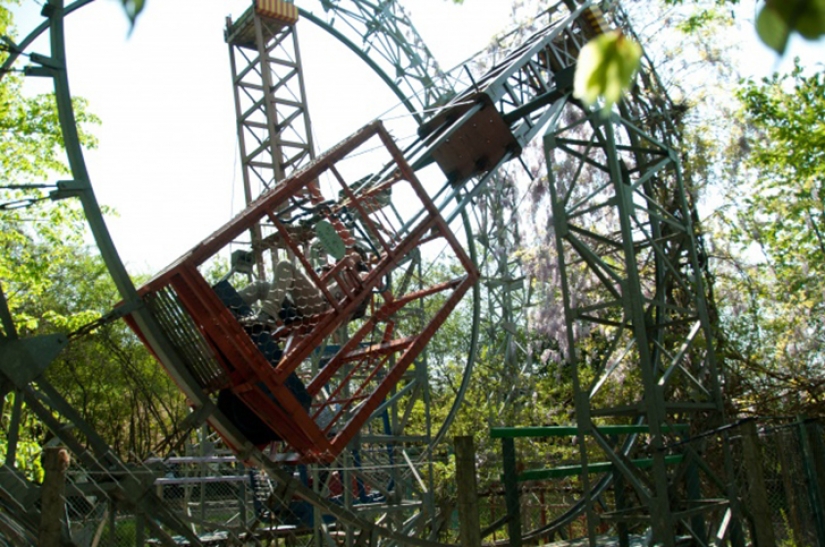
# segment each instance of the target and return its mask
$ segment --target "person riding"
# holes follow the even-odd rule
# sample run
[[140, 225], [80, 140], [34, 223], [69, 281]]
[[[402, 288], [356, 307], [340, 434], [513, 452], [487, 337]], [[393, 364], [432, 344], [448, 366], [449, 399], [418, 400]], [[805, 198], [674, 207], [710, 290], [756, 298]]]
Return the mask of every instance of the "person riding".
[[[287, 260], [281, 260], [275, 266], [271, 280], [256, 280], [241, 289], [237, 292], [246, 305], [259, 303], [261, 311], [273, 320], [289, 321], [321, 314], [331, 309], [332, 305], [320, 287], [314, 283], [306, 273]], [[352, 251], [341, 260], [348, 262], [345, 266], [357, 271], [359, 280], [363, 280], [369, 270], [357, 252]], [[346, 293], [333, 276], [329, 275], [326, 282], [327, 291], [336, 302], [342, 300]], [[362, 315], [364, 311], [359, 308], [353, 316]]]

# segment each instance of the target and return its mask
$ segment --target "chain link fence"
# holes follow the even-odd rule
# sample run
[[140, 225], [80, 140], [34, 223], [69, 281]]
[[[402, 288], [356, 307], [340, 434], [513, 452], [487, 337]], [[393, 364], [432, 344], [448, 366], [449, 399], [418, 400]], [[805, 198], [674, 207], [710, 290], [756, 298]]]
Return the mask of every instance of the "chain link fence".
[[[147, 460], [131, 469], [132, 476], [151, 485], [152, 491], [203, 545], [259, 545], [280, 544], [297, 546], [315, 543], [324, 523], [316, 521], [312, 506], [295, 498], [284, 498], [275, 486], [262, 472], [242, 466], [232, 455], [191, 451], [186, 456]], [[747, 544], [762, 547], [825, 547], [825, 424], [816, 420], [790, 419], [762, 419], [757, 423], [743, 423], [730, 429], [729, 446], [735, 465]], [[179, 535], [165, 535], [164, 523], [151, 520], [116, 500], [113, 487], [122, 476], [91, 476], [85, 467], [75, 464], [67, 471], [65, 518], [73, 544], [85, 547], [140, 547], [152, 545], [190, 545], [192, 540]], [[549, 533], [535, 533], [533, 543], [586, 536], [586, 519], [582, 513], [563, 518], [582, 496], [580, 477], [570, 476], [563, 479], [525, 483], [520, 495], [523, 531], [540, 530], [559, 518], [565, 523]], [[508, 513], [501, 484], [495, 480], [479, 489], [482, 528], [490, 528], [485, 543], [507, 541], [506, 529], [493, 525]], [[496, 467], [502, 463], [493, 456], [488, 463]], [[611, 530], [599, 528], [596, 532], [611, 534]], [[603, 495], [613, 496], [609, 488]]]
[[825, 425], [819, 421], [799, 419], [774, 419], [760, 421], [754, 431], [757, 438], [754, 463], [747, 463], [745, 434], [740, 427], [731, 440], [734, 456], [739, 464], [737, 480], [744, 509], [747, 516], [752, 543], [760, 547], [758, 527], [763, 526], [763, 542], [783, 547], [825, 547], [825, 507], [822, 502], [825, 491]]
[[[797, 418], [761, 418], [757, 421], [746, 420], [692, 437], [691, 447], [702, 452], [707, 463], [720, 478], [726, 476], [723, 467], [725, 447], [730, 450], [742, 517], [741, 528], [746, 545], [760, 547], [825, 547], [825, 425], [822, 421]], [[573, 510], [584, 499], [581, 477], [572, 473], [564, 478], [518, 482], [519, 515], [524, 544], [531, 545], [588, 536], [585, 512]], [[495, 544], [508, 541], [506, 496], [503, 482], [494, 481], [479, 488], [480, 498], [478, 502], [482, 532], [486, 542]], [[547, 440], [517, 439], [517, 471], [546, 468], [549, 461], [554, 468], [577, 467], [578, 459], [560, 458], [549, 449], [545, 458], [536, 458], [536, 446], [547, 446]], [[599, 485], [609, 474], [593, 473], [590, 477], [590, 487], [595, 493], [594, 511], [599, 514], [603, 506], [614, 507], [616, 485], [609, 482], [603, 490]], [[487, 465], [478, 469], [478, 473], [499, 476], [503, 461], [493, 453], [477, 457]], [[617, 530], [598, 517], [594, 532], [602, 538], [615, 537]], [[643, 525], [631, 531], [643, 542], [649, 532]], [[715, 491], [707, 477], [702, 476], [701, 491]]]
[[262, 471], [246, 467], [232, 455], [215, 453], [149, 459], [134, 467], [131, 474], [147, 483], [174, 519], [184, 522], [191, 533], [189, 537], [168, 533], [164, 522], [152, 519], [121, 503], [107, 487], [123, 477], [91, 477], [86, 469], [74, 463], [66, 476], [66, 519], [70, 540], [79, 547], [141, 547], [155, 545], [190, 545], [196, 543], [213, 546], [234, 545], [267, 545], [284, 544], [297, 547], [312, 541], [314, 513], [309, 505], [294, 498], [285, 500], [275, 486]]

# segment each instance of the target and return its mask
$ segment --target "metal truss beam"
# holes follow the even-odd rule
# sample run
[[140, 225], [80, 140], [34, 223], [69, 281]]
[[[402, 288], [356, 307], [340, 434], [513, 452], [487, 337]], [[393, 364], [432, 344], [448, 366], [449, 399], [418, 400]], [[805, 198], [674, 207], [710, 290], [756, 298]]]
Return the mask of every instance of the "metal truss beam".
[[[301, 17], [320, 25], [335, 36], [374, 69], [418, 121], [422, 124], [461, 91], [472, 87], [474, 76], [481, 74], [472, 62], [450, 73], [442, 69], [425, 44], [400, 3], [393, 0], [321, 0], [317, 2], [308, 0], [301, 3]], [[480, 293], [486, 304], [485, 310], [479, 310], [481, 326], [493, 339], [501, 340], [494, 351], [503, 360], [510, 379], [518, 378], [513, 372], [523, 369], [529, 361], [525, 349], [518, 344], [516, 334], [525, 331], [527, 310], [530, 305], [529, 285], [525, 283], [520, 261], [508, 253], [520, 242], [518, 215], [512, 214], [518, 200], [512, 175], [502, 171], [494, 175], [475, 196], [476, 207], [469, 208], [468, 213], [479, 255], [477, 264], [483, 269]], [[515, 386], [502, 386], [502, 402], [514, 392]], [[546, 12], [555, 12], [564, 6], [559, 1]], [[468, 384], [465, 380], [460, 390], [459, 401]], [[313, 5], [321, 4], [321, 10], [315, 9]], [[442, 437], [445, 428], [436, 437]]]
[[226, 38], [229, 48], [246, 203], [248, 204], [290, 174], [308, 164], [315, 156], [296, 27], [290, 24], [259, 15], [254, 9], [250, 9], [235, 23], [227, 21]]
[[[492, 103], [510, 129], [516, 148], [522, 149], [549, 123], [544, 143], [565, 312], [567, 361], [574, 371], [576, 418], [581, 440], [584, 491], [590, 493], [587, 465], [590, 455], [601, 452], [633, 490], [641, 506], [630, 513], [652, 526], [655, 541], [674, 546], [677, 534], [708, 530], [737, 544], [742, 538], [729, 516], [737, 510], [727, 447], [721, 447], [723, 465], [711, 466], [699, 456], [700, 451], [665, 432], [677, 420], [686, 420], [698, 432], [723, 425], [725, 418], [703, 276], [704, 266], [693, 221], [696, 212], [682, 181], [678, 154], [661, 140], [674, 134], [667, 124], [669, 114], [642, 100], [623, 105], [618, 113], [605, 120], [569, 99], [577, 53], [593, 32], [582, 21], [592, 2], [584, 2], [527, 39], [424, 125], [421, 135], [433, 143], [428, 151], [446, 173], [467, 173], [469, 168], [451, 163], [450, 151], [461, 148], [470, 169], [515, 152], [509, 149], [503, 155], [473, 136], [487, 106]], [[626, 463], [636, 439], [607, 439], [594, 431], [594, 423], [647, 423], [651, 431], [645, 448], [654, 464], [647, 470], [638, 470]], [[590, 537], [594, 544], [597, 518], [611, 519], [626, 512], [627, 507], [614, 507], [611, 513], [597, 517], [592, 500], [586, 500]], [[704, 473], [711, 492], [699, 492], [695, 486], [697, 468]], [[666, 455], [683, 454], [681, 466], [668, 465]], [[642, 111], [649, 116], [633, 120], [629, 113]], [[462, 184], [474, 193], [473, 180]], [[709, 526], [695, 525], [702, 518]], [[695, 538], [706, 544], [708, 537]]]
[[[394, 81], [396, 93], [415, 116], [421, 121], [428, 111], [447, 102], [454, 94], [454, 86], [431, 53], [418, 33], [401, 4], [394, 0], [307, 0], [302, 3], [301, 16], [323, 25], [386, 77], [384, 81]], [[320, 5], [321, 11], [313, 10], [312, 5]]]
[[[679, 534], [695, 532], [697, 515], [716, 533], [732, 509], [729, 468], [702, 463], [699, 451], [669, 430], [677, 421], [690, 423], [694, 433], [724, 424], [724, 412], [710, 321], [690, 205], [681, 176], [677, 153], [618, 113], [604, 120], [599, 113], [586, 111], [571, 101], [558, 110], [544, 138], [558, 260], [567, 326], [567, 363], [573, 368], [577, 424], [581, 437], [581, 462], [584, 469], [595, 452], [612, 462], [641, 503], [632, 522], [647, 522], [653, 529], [655, 541], [671, 547]], [[626, 466], [626, 442], [607, 439], [595, 431], [596, 424], [647, 423], [651, 431], [644, 449], [654, 462], [649, 471]], [[699, 467], [707, 475], [704, 483], [718, 485], [698, 494], [687, 482]], [[629, 508], [612, 506], [599, 518], [609, 520]], [[683, 454], [682, 465], [667, 465], [666, 456]], [[734, 527], [722, 535], [736, 540], [738, 532]], [[632, 402], [618, 406], [616, 392]], [[590, 501], [591, 534], [596, 515]], [[705, 544], [710, 538], [696, 537]]]

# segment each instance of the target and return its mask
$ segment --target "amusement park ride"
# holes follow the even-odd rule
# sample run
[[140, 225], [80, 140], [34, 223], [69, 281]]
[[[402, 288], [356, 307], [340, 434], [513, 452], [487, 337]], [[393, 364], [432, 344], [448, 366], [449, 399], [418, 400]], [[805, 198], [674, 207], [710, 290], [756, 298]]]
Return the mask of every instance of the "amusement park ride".
[[[518, 241], [517, 215], [506, 198], [513, 188], [503, 167], [543, 134], [567, 335], [567, 356], [574, 379], [575, 423], [581, 449], [583, 496], [554, 521], [522, 535], [527, 541], [551, 537], [565, 524], [584, 514], [591, 546], [605, 525], [650, 530], [653, 543], [673, 546], [680, 537], [697, 545], [740, 542], [737, 507], [726, 450], [711, 466], [694, 436], [725, 424], [705, 286], [703, 249], [694, 227], [694, 204], [681, 178], [677, 127], [671, 119], [672, 106], [650, 66], [644, 65], [633, 93], [606, 118], [571, 98], [577, 52], [589, 39], [614, 27], [633, 32], [620, 9], [602, 13], [593, 2], [555, 2], [535, 19], [535, 32], [485, 65], [470, 63], [450, 73], [443, 73], [395, 0], [254, 1], [248, 11], [226, 26], [247, 208], [141, 287], [135, 287], [118, 257], [96, 201], [79, 144], [68, 85], [63, 35], [63, 18], [92, 0], [47, 0], [43, 24], [15, 47], [3, 66], [6, 71], [40, 34], [49, 31], [51, 52], [30, 55], [26, 75], [52, 78], [73, 180], [60, 182], [53, 199], [79, 199], [121, 299], [104, 321], [125, 320], [176, 383], [192, 407], [184, 431], [208, 424], [235, 457], [269, 485], [269, 522], [211, 523], [226, 543], [255, 543], [263, 532], [289, 531], [292, 540], [318, 543], [435, 545], [448, 518], [434, 502], [430, 464], [463, 399], [473, 368], [480, 328], [498, 333], [500, 362], [515, 375], [528, 355], [518, 350], [512, 336], [526, 316], [531, 290], [511, 252]], [[6, 462], [0, 469], [0, 541], [26, 546], [37, 535], [39, 488], [14, 467], [20, 410], [24, 405], [65, 445], [85, 472], [87, 498], [109, 502], [112, 522], [117, 511], [141, 516], [139, 538], [166, 545], [205, 545], [211, 542], [157, 490], [157, 467], [123, 463], [42, 374], [69, 340], [62, 334], [20, 339], [4, 298], [0, 344], [0, 404], [13, 408], [5, 427]], [[417, 123], [417, 138], [402, 148], [380, 120], [369, 124], [317, 157], [310, 128], [297, 31], [304, 20], [320, 25], [376, 71]], [[430, 424], [426, 345], [467, 294], [473, 320], [471, 347], [455, 402], [443, 423]], [[598, 331], [607, 350], [585, 357], [575, 351], [579, 338]], [[614, 471], [600, 475], [587, 472], [595, 453]], [[610, 393], [635, 389], [633, 403], [618, 405]], [[423, 275], [441, 262], [453, 265], [450, 276]], [[358, 486], [333, 497], [329, 480]], [[415, 408], [424, 408], [424, 426], [408, 428]], [[66, 523], [65, 544], [81, 543]], [[650, 460], [644, 469], [632, 463], [641, 453]]]

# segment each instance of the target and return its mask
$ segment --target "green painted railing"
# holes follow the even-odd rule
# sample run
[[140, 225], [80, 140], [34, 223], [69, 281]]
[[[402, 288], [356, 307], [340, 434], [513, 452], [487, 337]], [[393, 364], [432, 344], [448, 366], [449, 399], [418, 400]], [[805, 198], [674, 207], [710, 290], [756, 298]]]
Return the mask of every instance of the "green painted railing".
[[[502, 440], [503, 471], [502, 478], [504, 485], [507, 516], [501, 520], [501, 525], [507, 523], [510, 547], [521, 547], [521, 521], [518, 483], [523, 482], [553, 479], [579, 475], [585, 472], [582, 465], [568, 465], [551, 468], [527, 470], [517, 474], [517, 461], [514, 438], [539, 438], [572, 436], [581, 435], [581, 430], [575, 426], [536, 426], [532, 427], [495, 427], [490, 429], [490, 438]], [[642, 434], [650, 434], [650, 425], [606, 425], [593, 428], [601, 435], [608, 436]], [[596, 473], [609, 473], [614, 471], [614, 462], [593, 462], [587, 464], [586, 470], [587, 474]], [[662, 424], [658, 430], [662, 433], [687, 433], [688, 424]], [[642, 458], [623, 461], [639, 469], [652, 467], [654, 458]], [[665, 456], [665, 464], [674, 465], [683, 461], [683, 454]]]
[[[495, 438], [554, 437], [580, 435], [580, 430], [575, 426], [530, 426], [528, 427], [493, 427], [490, 431], [490, 437]], [[649, 425], [608, 425], [596, 427], [596, 431], [604, 435], [642, 434], [651, 432]], [[688, 424], [660, 425], [661, 433], [684, 432], [688, 431]]]

